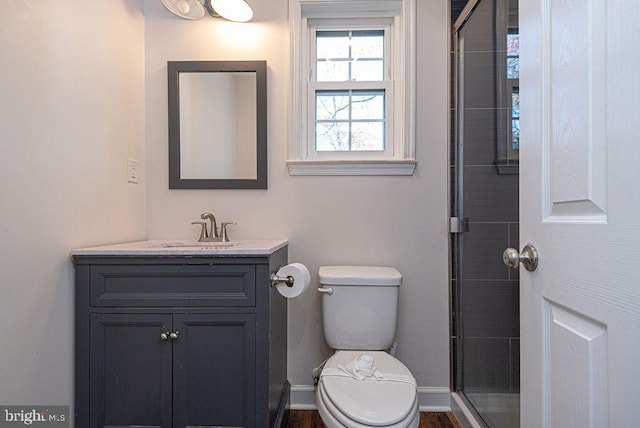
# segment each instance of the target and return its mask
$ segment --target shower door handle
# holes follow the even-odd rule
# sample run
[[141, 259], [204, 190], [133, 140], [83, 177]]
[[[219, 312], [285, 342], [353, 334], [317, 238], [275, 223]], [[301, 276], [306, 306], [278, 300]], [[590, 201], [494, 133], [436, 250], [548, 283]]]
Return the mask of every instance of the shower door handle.
[[527, 271], [535, 271], [538, 264], [538, 251], [532, 244], [528, 244], [523, 247], [521, 254], [516, 248], [507, 248], [503, 253], [503, 261], [505, 265], [514, 269], [518, 268], [521, 262]]

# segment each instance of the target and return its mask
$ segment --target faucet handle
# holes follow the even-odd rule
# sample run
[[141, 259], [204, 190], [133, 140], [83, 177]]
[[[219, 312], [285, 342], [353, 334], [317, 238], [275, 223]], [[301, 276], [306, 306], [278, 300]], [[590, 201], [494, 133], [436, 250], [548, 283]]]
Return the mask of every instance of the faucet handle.
[[226, 221], [227, 222], [222, 222], [220, 228], [220, 234], [222, 242], [229, 242], [229, 240], [227, 230], [227, 225], [231, 224], [233, 225], [237, 225], [237, 223], [236, 222]]
[[194, 221], [190, 223], [193, 224], [199, 224], [201, 227], [201, 231], [200, 236], [198, 241], [200, 242], [205, 241], [205, 240], [208, 235], [206, 222], [200, 221]]

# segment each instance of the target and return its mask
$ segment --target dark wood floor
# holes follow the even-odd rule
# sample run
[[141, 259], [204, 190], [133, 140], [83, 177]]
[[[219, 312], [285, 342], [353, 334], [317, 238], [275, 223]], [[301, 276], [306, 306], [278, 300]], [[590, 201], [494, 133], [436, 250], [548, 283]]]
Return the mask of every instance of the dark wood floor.
[[[324, 425], [317, 411], [305, 410], [292, 410], [289, 415], [288, 428], [324, 428]], [[420, 421], [419, 428], [462, 428], [452, 413], [426, 413], [422, 412], [420, 416]]]

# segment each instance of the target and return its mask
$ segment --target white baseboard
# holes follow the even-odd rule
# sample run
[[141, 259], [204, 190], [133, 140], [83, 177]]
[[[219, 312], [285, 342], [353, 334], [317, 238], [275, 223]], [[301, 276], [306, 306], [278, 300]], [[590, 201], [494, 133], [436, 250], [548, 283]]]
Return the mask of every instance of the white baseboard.
[[448, 387], [418, 387], [418, 396], [419, 408], [421, 412], [447, 412], [451, 411], [451, 393]]
[[[418, 400], [420, 411], [425, 412], [446, 412], [451, 411], [451, 393], [449, 388], [441, 387], [418, 387]], [[315, 387], [311, 385], [291, 385], [291, 410], [317, 410], [315, 398]]]
[[315, 392], [316, 388], [312, 385], [292, 385], [291, 388], [291, 397], [290, 397], [292, 410], [317, 410], [317, 407], [315, 399]]
[[463, 428], [483, 428], [483, 426], [478, 423], [473, 415], [464, 402], [457, 393], [451, 393], [451, 408], [456, 418]]

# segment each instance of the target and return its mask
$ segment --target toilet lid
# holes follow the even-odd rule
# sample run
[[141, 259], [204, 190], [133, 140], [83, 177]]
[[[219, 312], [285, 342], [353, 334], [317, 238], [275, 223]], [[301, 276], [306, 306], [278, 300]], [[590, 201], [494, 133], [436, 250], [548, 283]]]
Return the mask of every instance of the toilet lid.
[[[395, 424], [403, 420], [414, 410], [417, 391], [416, 385], [411, 383], [368, 378], [361, 381], [350, 377], [323, 375], [321, 381], [326, 395], [331, 401], [333, 405], [349, 418], [364, 425], [377, 426], [383, 426]], [[324, 371], [328, 368], [337, 369], [339, 365], [345, 366], [363, 354], [371, 355], [374, 359], [377, 370], [383, 374], [408, 376], [413, 379], [409, 370], [398, 360], [385, 352], [379, 351], [339, 351], [324, 365]]]

